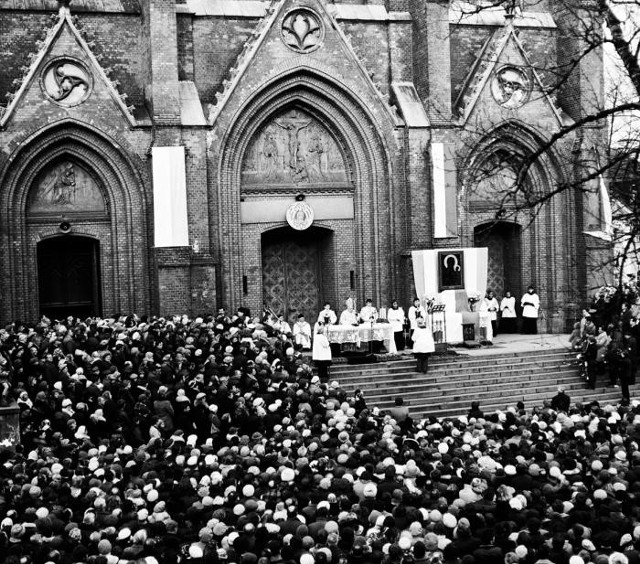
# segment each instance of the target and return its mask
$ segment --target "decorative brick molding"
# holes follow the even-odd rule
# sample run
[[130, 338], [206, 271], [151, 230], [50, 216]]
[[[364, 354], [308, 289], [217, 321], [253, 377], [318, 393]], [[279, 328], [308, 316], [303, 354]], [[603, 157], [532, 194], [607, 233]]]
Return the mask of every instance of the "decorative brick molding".
[[251, 243], [245, 240], [240, 222], [241, 168], [247, 145], [266, 120], [286, 107], [299, 107], [312, 116], [332, 132], [343, 151], [355, 194], [356, 212], [350, 230], [361, 245], [356, 245], [351, 258], [361, 289], [376, 297], [389, 286], [392, 273], [391, 262], [382, 258], [391, 256], [390, 241], [391, 211], [388, 204], [389, 193], [392, 189], [391, 166], [387, 143], [369, 109], [365, 109], [359, 100], [334, 80], [308, 68], [298, 68], [280, 76], [260, 90], [242, 105], [238, 112], [232, 112], [228, 105], [220, 115], [210, 139], [220, 139], [220, 143], [210, 144], [211, 164], [215, 174], [220, 209], [226, 212], [220, 215], [220, 246], [226, 251], [221, 258], [221, 265], [224, 273], [223, 298], [228, 308], [243, 302], [240, 293], [245, 247]]
[[61, 158], [77, 162], [93, 174], [104, 195], [107, 206], [107, 215], [102, 221], [79, 219], [74, 228], [76, 232], [97, 238], [101, 244], [102, 300], [104, 313], [110, 314], [117, 311], [150, 311], [151, 282], [148, 250], [139, 242], [150, 240], [149, 231], [148, 203], [143, 187], [151, 183], [143, 166], [130, 150], [93, 128], [69, 120], [43, 128], [13, 153], [0, 175], [0, 183], [4, 188], [0, 197], [0, 221], [5, 227], [1, 236], [0, 259], [5, 266], [3, 270], [4, 290], [0, 298], [0, 317], [5, 320], [18, 318], [29, 319], [37, 318], [38, 308], [36, 249], [38, 242], [55, 234], [60, 219], [52, 215], [50, 223], [41, 221], [28, 223], [26, 213], [27, 197], [35, 179], [43, 168]]
[[[538, 287], [547, 321], [540, 321], [540, 328], [545, 329], [545, 323], [551, 323], [551, 316], [562, 314], [566, 304], [576, 300], [576, 289], [580, 287], [577, 277], [577, 266], [580, 254], [581, 238], [574, 227], [576, 212], [575, 199], [580, 189], [566, 190], [553, 197], [540, 209], [515, 212], [509, 205], [505, 205], [505, 214], [498, 217], [499, 196], [490, 203], [474, 202], [470, 196], [473, 186], [476, 169], [496, 151], [505, 151], [512, 155], [525, 158], [544, 146], [544, 139], [541, 134], [519, 122], [511, 121], [491, 130], [480, 139], [471, 140], [461, 152], [459, 169], [462, 173], [460, 185], [462, 242], [466, 245], [474, 245], [474, 232], [477, 227], [490, 225], [499, 221], [511, 223], [522, 227], [521, 244], [521, 270], [518, 276], [524, 286], [532, 282]], [[535, 189], [550, 193], [559, 185], [570, 179], [570, 159], [555, 147], [548, 150], [529, 170], [529, 176]]]

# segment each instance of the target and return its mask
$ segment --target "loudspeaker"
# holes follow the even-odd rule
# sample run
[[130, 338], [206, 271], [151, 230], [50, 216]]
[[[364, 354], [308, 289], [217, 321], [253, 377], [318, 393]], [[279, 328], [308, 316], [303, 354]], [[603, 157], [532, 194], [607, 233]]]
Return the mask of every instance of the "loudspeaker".
[[66, 234], [71, 232], [71, 225], [70, 223], [66, 221], [62, 221], [59, 225], [59, 231], [62, 233]]

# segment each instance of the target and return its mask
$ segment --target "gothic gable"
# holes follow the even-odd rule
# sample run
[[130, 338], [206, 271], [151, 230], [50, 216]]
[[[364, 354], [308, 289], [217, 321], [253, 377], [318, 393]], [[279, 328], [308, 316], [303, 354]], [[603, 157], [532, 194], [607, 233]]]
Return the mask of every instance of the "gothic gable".
[[24, 121], [32, 124], [40, 120], [52, 121], [71, 117], [83, 121], [93, 121], [104, 120], [114, 126], [114, 119], [119, 118], [122, 127], [134, 126], [136, 122], [114, 85], [107, 76], [86, 42], [79, 33], [72, 20], [68, 8], [61, 7], [57, 23], [52, 27], [39, 51], [33, 60], [18, 90], [0, 119], [0, 127], [5, 127], [13, 121]]
[[367, 70], [357, 56], [349, 40], [336, 21], [334, 17], [319, 0], [285, 0], [277, 5], [271, 5], [243, 49], [234, 67], [230, 69], [228, 79], [224, 81], [224, 90], [217, 94], [217, 103], [209, 107], [209, 123], [213, 124], [231, 105], [245, 103], [257, 90], [286, 73], [299, 69], [311, 70], [356, 94], [370, 110], [378, 114], [380, 120], [386, 120], [393, 125], [400, 123], [398, 115], [390, 105], [388, 95], [382, 94], [372, 81]]
[[512, 119], [521, 119], [528, 122], [524, 116], [536, 115], [541, 125], [551, 125], [555, 128], [565, 125], [569, 118], [563, 114], [556, 104], [528, 56], [518, 36], [518, 32], [509, 21], [504, 27], [497, 29], [484, 45], [476, 61], [455, 104], [461, 122], [493, 122]]

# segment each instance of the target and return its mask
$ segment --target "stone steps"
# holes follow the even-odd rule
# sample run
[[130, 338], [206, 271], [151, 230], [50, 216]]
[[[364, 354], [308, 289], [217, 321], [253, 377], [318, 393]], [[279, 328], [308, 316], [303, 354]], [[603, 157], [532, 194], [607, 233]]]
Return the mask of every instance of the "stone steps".
[[[528, 371], [532, 372], [563, 367], [573, 367], [575, 363], [575, 357], [568, 358], [563, 356], [558, 358], [546, 359], [540, 357], [533, 359], [520, 359], [516, 362], [503, 362], [487, 364], [472, 364], [468, 366], [457, 364], [452, 365], [429, 363], [429, 370], [427, 374], [418, 376], [430, 378], [452, 378], [458, 376], [464, 379], [480, 376], [487, 376], [512, 373], [518, 371], [524, 373]], [[416, 378], [415, 361], [406, 362], [390, 363], [386, 367], [379, 364], [369, 365], [370, 369], [364, 369], [360, 366], [354, 370], [332, 367], [331, 372], [331, 378], [347, 381], [353, 383], [360, 381], [366, 382], [379, 376], [388, 379], [399, 379], [406, 378], [411, 380]]]
[[[485, 412], [505, 409], [521, 400], [529, 410], [556, 395], [559, 384], [564, 386], [573, 403], [597, 400], [603, 403], [617, 403], [622, 398], [620, 389], [599, 387], [594, 390], [587, 389], [579, 374], [575, 353], [561, 348], [551, 350], [471, 356], [435, 356], [430, 360], [429, 371], [425, 375], [415, 372], [415, 360], [410, 356], [393, 361], [389, 360], [367, 365], [338, 364], [331, 368], [330, 380], [335, 380], [349, 392], [360, 388], [370, 406], [386, 409], [393, 405], [396, 396], [402, 396], [413, 417], [424, 417], [434, 415], [438, 417], [452, 417], [466, 414], [472, 401], [477, 400]], [[632, 396], [637, 385], [632, 387]]]

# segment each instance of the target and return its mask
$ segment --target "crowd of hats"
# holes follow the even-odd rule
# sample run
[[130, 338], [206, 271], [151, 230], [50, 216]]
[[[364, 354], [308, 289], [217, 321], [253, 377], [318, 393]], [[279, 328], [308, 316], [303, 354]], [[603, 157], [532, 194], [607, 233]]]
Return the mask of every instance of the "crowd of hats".
[[15, 563], [91, 564], [201, 562], [250, 564], [427, 563], [491, 564], [495, 563], [640, 564], [640, 450], [640, 410], [639, 406], [575, 405], [567, 412], [556, 412], [549, 406], [518, 406], [485, 415], [477, 405], [466, 417], [399, 421], [367, 404], [360, 393], [348, 394], [334, 382], [321, 382], [292, 346], [288, 336], [241, 313], [232, 317], [148, 319], [72, 320], [26, 327], [16, 323], [0, 331], [1, 380], [20, 406], [21, 442], [13, 448], [3, 448], [0, 457], [0, 561]]

